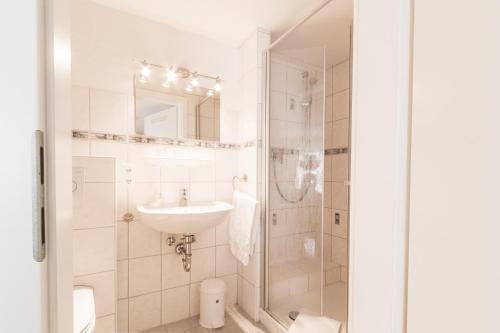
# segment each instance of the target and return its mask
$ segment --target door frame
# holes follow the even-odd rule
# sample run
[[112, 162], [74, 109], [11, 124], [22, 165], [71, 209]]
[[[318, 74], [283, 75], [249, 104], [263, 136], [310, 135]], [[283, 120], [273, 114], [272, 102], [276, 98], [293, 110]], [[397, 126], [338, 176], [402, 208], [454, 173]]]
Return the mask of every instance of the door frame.
[[351, 161], [349, 266], [349, 288], [348, 325], [350, 333], [374, 332], [401, 333], [406, 332], [407, 283], [410, 158], [411, 140], [411, 123], [413, 31], [413, 0], [354, 0], [352, 100]]
[[73, 265], [71, 180], [72, 174], [71, 89], [71, 38], [70, 34], [71, 6], [71, 0], [46, 0], [45, 5], [45, 24], [46, 70], [45, 84], [46, 94], [46, 126], [47, 196], [46, 200], [47, 208], [48, 257], [49, 299], [49, 322], [50, 332], [58, 333], [73, 332], [73, 284], [72, 279]]

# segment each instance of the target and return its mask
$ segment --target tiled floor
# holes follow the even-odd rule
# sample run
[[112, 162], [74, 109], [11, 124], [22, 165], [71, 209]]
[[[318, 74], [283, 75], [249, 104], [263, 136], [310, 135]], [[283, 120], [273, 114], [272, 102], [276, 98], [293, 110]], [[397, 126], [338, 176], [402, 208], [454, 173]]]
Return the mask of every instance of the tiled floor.
[[166, 325], [159, 326], [155, 328], [144, 331], [144, 333], [210, 333], [244, 333], [234, 321], [230, 317], [226, 315], [226, 321], [224, 326], [220, 328], [214, 329], [207, 329], [200, 326], [198, 321], [200, 316], [197, 316], [186, 319]]

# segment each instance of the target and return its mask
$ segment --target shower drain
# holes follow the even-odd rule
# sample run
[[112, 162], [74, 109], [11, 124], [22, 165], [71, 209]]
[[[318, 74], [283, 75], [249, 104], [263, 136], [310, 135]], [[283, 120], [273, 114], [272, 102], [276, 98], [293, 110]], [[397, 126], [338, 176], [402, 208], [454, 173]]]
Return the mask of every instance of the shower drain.
[[288, 315], [291, 320], [295, 321], [299, 314], [299, 311], [290, 311]]

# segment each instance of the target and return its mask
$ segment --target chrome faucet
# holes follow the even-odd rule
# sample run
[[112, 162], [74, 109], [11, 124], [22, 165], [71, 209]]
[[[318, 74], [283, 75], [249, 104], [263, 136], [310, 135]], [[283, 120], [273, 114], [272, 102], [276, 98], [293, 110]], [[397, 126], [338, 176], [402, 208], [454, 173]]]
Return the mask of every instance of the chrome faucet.
[[190, 196], [186, 193], [188, 192], [187, 189], [184, 188], [180, 190], [180, 197], [181, 195], [179, 202], [179, 206], [187, 206], [188, 201], [189, 197]]

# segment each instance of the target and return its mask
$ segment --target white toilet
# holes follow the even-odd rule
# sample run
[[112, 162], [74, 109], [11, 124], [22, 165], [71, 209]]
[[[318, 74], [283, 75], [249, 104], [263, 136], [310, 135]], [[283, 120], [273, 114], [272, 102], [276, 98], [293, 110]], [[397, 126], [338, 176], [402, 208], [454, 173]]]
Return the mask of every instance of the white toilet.
[[93, 333], [95, 326], [95, 312], [94, 291], [92, 287], [86, 286], [75, 286], [73, 293], [73, 333]]

